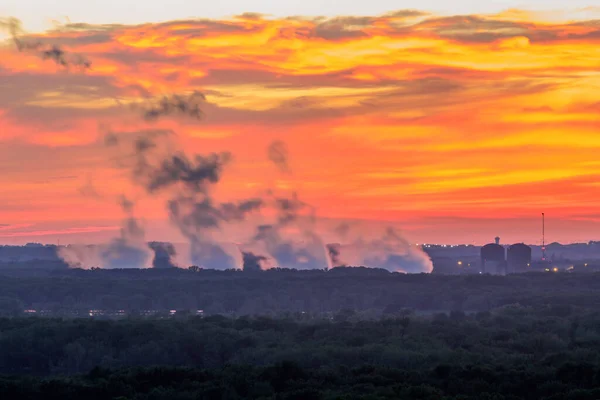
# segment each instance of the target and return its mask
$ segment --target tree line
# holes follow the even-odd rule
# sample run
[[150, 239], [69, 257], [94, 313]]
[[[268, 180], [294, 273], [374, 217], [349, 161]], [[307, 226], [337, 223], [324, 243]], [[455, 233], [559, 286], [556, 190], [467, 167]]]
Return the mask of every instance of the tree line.
[[172, 310], [203, 310], [205, 315], [277, 315], [300, 312], [323, 315], [349, 308], [368, 316], [387, 314], [406, 308], [421, 312], [450, 311], [481, 312], [516, 303], [526, 306], [560, 305], [565, 304], [590, 308], [600, 308], [600, 274], [534, 273], [502, 277], [485, 275], [465, 276], [444, 276], [427, 274], [409, 275], [365, 268], [336, 268], [329, 271], [311, 271], [277, 270], [253, 272], [201, 270], [72, 270], [45, 272], [28, 270], [4, 271], [0, 276], [0, 313], [8, 316], [19, 315], [26, 309], [47, 310], [51, 316], [72, 315], [64, 311], [77, 310], [84, 316], [90, 309], [109, 310], [126, 310], [129, 315], [145, 310], [167, 311]]
[[352, 310], [343, 310], [326, 319], [308, 318], [302, 313], [279, 318], [261, 317], [228, 318], [219, 316], [163, 320], [129, 319], [119, 320], [21, 318], [0, 318], [0, 392], [11, 398], [28, 399], [311, 399], [537, 399], [597, 399], [600, 392], [600, 313], [572, 306], [532, 306], [511, 305], [469, 315], [459, 311], [420, 316], [406, 310], [381, 318], [367, 320]]

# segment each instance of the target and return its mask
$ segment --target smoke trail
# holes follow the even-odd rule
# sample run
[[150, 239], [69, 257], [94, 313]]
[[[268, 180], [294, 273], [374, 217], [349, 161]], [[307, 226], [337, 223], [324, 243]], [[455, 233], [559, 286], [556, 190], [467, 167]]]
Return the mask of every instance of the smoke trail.
[[[200, 155], [196, 155], [193, 160], [189, 160], [185, 154], [177, 154], [161, 161], [159, 166], [155, 167], [145, 164], [145, 160], [140, 159], [139, 167], [136, 171], [137, 177], [145, 187], [148, 192], [151, 193], [165, 189], [178, 184], [182, 185], [184, 190], [193, 193], [207, 195], [209, 186], [216, 183], [220, 180], [224, 165], [231, 159], [230, 153], [213, 153], [206, 156]], [[147, 149], [142, 150], [145, 153]]]
[[59, 255], [70, 267], [88, 269], [93, 267], [110, 268], [146, 268], [152, 255], [150, 249], [144, 241], [145, 233], [143, 228], [137, 219], [133, 215], [134, 204], [123, 195], [120, 199], [120, 205], [126, 216], [122, 224], [119, 237], [112, 239], [108, 244], [100, 245], [84, 246], [74, 245], [63, 247], [59, 249]]
[[284, 268], [309, 269], [324, 269], [329, 268], [330, 264], [327, 250], [325, 244], [315, 230], [316, 217], [314, 208], [299, 200], [297, 194], [293, 193], [291, 197], [274, 196], [269, 192], [270, 206], [276, 210], [276, 221], [271, 224], [264, 224], [258, 226], [250, 244], [254, 248], [262, 248], [264, 252], [263, 257], [273, 260], [277, 267]]
[[13, 17], [9, 17], [0, 19], [0, 31], [8, 33], [19, 51], [23, 51], [29, 49], [33, 50], [37, 50], [42, 44], [38, 42], [31, 43], [23, 41], [20, 36], [25, 34], [21, 21]]
[[[250, 267], [264, 268], [269, 260], [274, 260], [278, 266], [296, 268], [318, 268], [351, 263], [408, 272], [430, 272], [432, 263], [422, 250], [411, 245], [393, 229], [388, 229], [383, 237], [369, 241], [359, 239], [347, 244], [331, 244], [326, 246], [315, 228], [315, 209], [298, 200], [295, 194], [290, 198], [256, 198], [237, 202], [219, 203], [212, 197], [211, 188], [221, 180], [223, 170], [232, 157], [228, 152], [197, 155], [190, 160], [182, 151], [161, 158], [156, 162], [157, 139], [173, 132], [163, 130], [146, 130], [133, 142], [134, 163], [131, 167], [133, 180], [150, 194], [161, 192], [170, 194], [167, 207], [171, 220], [189, 240], [193, 262], [208, 268], [231, 268], [239, 265], [236, 260], [241, 257]], [[127, 215], [119, 236], [106, 245], [61, 248], [61, 256], [72, 266], [89, 267], [93, 266], [112, 267], [146, 267], [154, 249], [154, 265], [173, 265], [174, 248], [154, 245], [152, 249], [144, 242], [144, 230], [133, 215], [133, 204], [123, 198], [122, 208]], [[262, 254], [233, 251], [218, 243], [211, 234], [226, 224], [242, 222], [251, 214], [260, 211], [267, 204], [277, 210], [278, 218], [273, 224], [259, 224], [249, 244], [264, 249]], [[0, 30], [8, 32], [19, 52], [32, 52], [63, 67], [76, 66], [90, 69], [91, 63], [80, 55], [69, 53], [57, 45], [45, 45], [40, 41], [29, 41], [18, 19], [9, 18], [0, 20]], [[163, 117], [175, 117], [184, 116], [200, 120], [203, 115], [201, 107], [206, 99], [202, 93], [194, 92], [189, 95], [173, 94], [139, 106], [144, 121], [153, 122]], [[284, 142], [276, 141], [268, 147], [268, 158], [283, 172], [289, 172], [288, 152]], [[122, 139], [115, 132], [105, 135], [106, 146], [120, 146]], [[349, 227], [339, 226], [338, 236], [346, 237]]]
[[419, 272], [430, 272], [433, 268], [430, 258], [420, 248], [413, 246], [392, 227], [388, 227], [384, 235], [381, 239], [371, 242], [364, 257], [364, 263], [370, 266], [388, 269], [392, 271], [412, 273]]
[[333, 266], [339, 266], [343, 265], [340, 258], [341, 250], [341, 245], [338, 243], [333, 243], [331, 244], [327, 244], [327, 248], [330, 259]]
[[100, 254], [100, 250], [95, 245], [67, 245], [67, 246], [58, 247], [57, 254], [64, 262], [68, 264], [70, 268], [78, 268], [85, 269], [98, 268], [103, 266], [103, 261]]
[[141, 110], [142, 116], [146, 121], [153, 122], [164, 116], [186, 116], [200, 120], [204, 115], [201, 107], [206, 100], [205, 94], [194, 90], [190, 95], [186, 96], [179, 94], [175, 94], [164, 96], [159, 99], [151, 99], [145, 104], [135, 104], [131, 107], [135, 110]]
[[216, 242], [213, 237], [213, 232], [220, 229], [222, 225], [227, 223], [242, 222], [246, 219], [247, 215], [253, 213], [262, 207], [262, 201], [257, 199], [244, 201], [237, 203], [228, 203], [217, 205], [213, 205], [213, 199], [207, 196], [185, 196], [169, 200], [169, 212], [171, 220], [188, 240], [190, 244], [191, 258], [193, 263], [206, 268], [221, 269], [240, 268], [236, 255]]
[[351, 227], [347, 222], [343, 222], [334, 228], [334, 232], [344, 241], [347, 237], [350, 231]]
[[84, 69], [89, 69], [91, 66], [91, 62], [80, 54], [69, 53], [57, 45], [45, 45], [40, 41], [28, 41], [24, 30], [21, 21], [13, 17], [0, 19], [0, 30], [9, 34], [18, 51], [35, 53], [45, 60], [52, 60], [58, 65], [67, 68], [74, 66]]
[[288, 161], [289, 156], [287, 147], [284, 142], [280, 141], [273, 141], [269, 146], [267, 150], [268, 158], [279, 168], [281, 172], [288, 173], [290, 172], [290, 169]]
[[190, 158], [181, 151], [159, 155], [158, 150], [164, 150], [165, 146], [156, 142], [162, 139], [168, 139], [168, 135], [159, 130], [146, 130], [134, 133], [119, 134], [111, 132], [105, 136], [105, 143], [110, 146], [118, 146], [133, 136], [131, 143], [132, 157], [128, 158], [133, 182], [144, 189], [149, 195], [166, 194], [168, 198], [166, 208], [171, 221], [187, 239], [190, 246], [190, 258], [192, 263], [205, 268], [222, 269], [242, 267], [241, 254], [235, 250], [222, 245], [214, 239], [214, 235], [225, 225], [244, 222], [248, 216], [260, 210], [264, 204], [262, 199], [257, 197], [239, 201], [221, 203], [215, 200], [212, 194], [214, 186], [220, 182], [224, 169], [231, 159], [231, 155], [227, 152], [196, 155]]
[[152, 264], [154, 268], [176, 268], [177, 266], [173, 260], [176, 255], [176, 251], [174, 246], [170, 243], [152, 242], [148, 245], [154, 252], [154, 256]]
[[[213, 196], [213, 188], [221, 182], [224, 170], [232, 160], [231, 154], [227, 152], [190, 156], [180, 151], [157, 154], [167, 146], [159, 145], [156, 141], [170, 137], [171, 131], [145, 130], [134, 133], [122, 134], [110, 133], [105, 138], [105, 143], [110, 146], [119, 146], [128, 137], [135, 136], [132, 142], [133, 162], [130, 166], [134, 183], [144, 188], [149, 195], [162, 193], [168, 196], [166, 207], [171, 221], [189, 242], [191, 262], [204, 268], [225, 269], [242, 267], [249, 270], [264, 269], [274, 266], [286, 268], [307, 269], [322, 269], [342, 265], [361, 265], [405, 272], [430, 272], [432, 263], [422, 250], [411, 245], [392, 228], [387, 229], [383, 236], [369, 241], [360, 237], [348, 243], [347, 239], [351, 230], [350, 224], [341, 224], [333, 230], [346, 244], [325, 244], [316, 228], [317, 217], [315, 208], [300, 200], [295, 192], [290, 196], [280, 196], [268, 191], [266, 195], [236, 202], [219, 203]], [[262, 222], [257, 225], [254, 234], [241, 248], [252, 248], [252, 251], [226, 247], [215, 239], [215, 234], [226, 226], [247, 221], [249, 216], [266, 208], [275, 210], [275, 220], [271, 223]], [[190, 116], [198, 119], [201, 115], [196, 100], [205, 98], [176, 96], [165, 97], [157, 104], [144, 109], [141, 116], [146, 120], [153, 121], [165, 116]], [[268, 150], [269, 159], [282, 171], [289, 171], [287, 150], [282, 142], [273, 142]]]
[[[416, 273], [425, 272], [431, 272], [433, 268], [432, 262], [428, 255], [419, 247], [411, 244], [392, 227], [387, 227], [382, 236], [371, 240], [367, 240], [359, 236], [348, 244], [332, 244], [328, 245], [329, 252], [333, 266], [366, 266], [376, 268], [382, 268], [394, 272]], [[350, 227], [344, 229], [346, 235], [350, 232]]]
[[267, 268], [266, 264], [268, 260], [266, 256], [257, 255], [251, 252], [242, 252], [243, 258], [243, 271], [259, 271]]
[[[212, 195], [213, 189], [221, 180], [224, 169], [231, 161], [231, 154], [226, 152], [197, 155], [190, 159], [183, 151], [159, 156], [155, 150], [165, 148], [155, 142], [162, 138], [161, 132], [146, 130], [138, 133], [132, 143], [133, 155], [132, 177], [134, 182], [144, 188], [149, 195], [164, 193], [168, 195], [167, 210], [171, 221], [189, 242], [192, 263], [206, 268], [225, 269], [243, 266], [236, 260], [244, 256], [236, 249], [228, 249], [216, 241], [214, 235], [224, 226], [246, 221], [249, 215], [257, 213], [267, 206], [276, 210], [276, 222], [259, 226], [247, 246], [263, 249], [256, 255], [261, 262], [254, 262], [264, 269], [270, 264], [262, 261], [272, 260], [276, 265], [282, 267], [307, 269], [316, 268], [322, 269], [330, 266], [325, 245], [314, 229], [315, 209], [300, 200], [295, 192], [290, 197], [276, 196], [269, 192], [265, 195], [235, 202], [219, 203]], [[111, 133], [104, 138], [107, 145], [114, 146], [122, 143], [121, 135]], [[163, 107], [151, 109], [157, 118], [169, 114], [173, 108]]]

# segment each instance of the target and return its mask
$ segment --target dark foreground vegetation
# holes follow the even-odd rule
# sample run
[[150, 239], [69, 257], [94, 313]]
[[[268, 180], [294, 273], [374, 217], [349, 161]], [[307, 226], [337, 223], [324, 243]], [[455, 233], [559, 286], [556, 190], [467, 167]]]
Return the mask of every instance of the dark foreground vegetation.
[[216, 316], [204, 318], [96, 320], [92, 319], [6, 318], [0, 320], [0, 391], [8, 399], [390, 399], [564, 399], [591, 400], [600, 397], [600, 313], [582, 307], [552, 305], [531, 307], [511, 305], [469, 315], [459, 311], [428, 316], [417, 316], [406, 310], [380, 319], [364, 320], [351, 311], [338, 312], [330, 319], [309, 318], [301, 313], [284, 318], [252, 317], [230, 318]]
[[[393, 274], [383, 270], [342, 269], [327, 271], [296, 271], [286, 270], [259, 272], [184, 270], [43, 271], [7, 270], [0, 275], [0, 361], [0, 399], [98, 399], [129, 400], [156, 399], [398, 399], [501, 400], [505, 399], [596, 400], [600, 397], [600, 274], [541, 273], [510, 276], [449, 276]], [[50, 311], [44, 317], [32, 316], [31, 309]], [[117, 313], [91, 314], [92, 309], [124, 311]], [[158, 314], [144, 314], [143, 310], [159, 310]], [[197, 309], [204, 310], [203, 317], [195, 316]], [[63, 316], [86, 315], [83, 319]]]
[[148, 315], [147, 311], [168, 312], [172, 310], [203, 311], [204, 315], [223, 314], [233, 316], [267, 314], [274, 316], [302, 312], [321, 315], [351, 308], [366, 317], [392, 313], [405, 308], [419, 312], [454, 311], [476, 312], [489, 311], [505, 305], [518, 303], [524, 306], [569, 305], [600, 310], [600, 274], [536, 273], [506, 276], [473, 275], [469, 276], [407, 275], [366, 268], [336, 268], [330, 271], [316, 270], [309, 271], [275, 270], [259, 272], [167, 269], [127, 270], [65, 270], [61, 271], [7, 270], [0, 272], [0, 314], [18, 315], [27, 309], [46, 311], [43, 315], [58, 316], [86, 316], [90, 310], [125, 311], [125, 315]]

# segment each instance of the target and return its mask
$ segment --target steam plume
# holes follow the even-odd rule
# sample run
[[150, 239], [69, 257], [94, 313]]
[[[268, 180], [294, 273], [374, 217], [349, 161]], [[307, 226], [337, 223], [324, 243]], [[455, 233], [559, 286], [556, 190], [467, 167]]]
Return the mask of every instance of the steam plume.
[[95, 246], [87, 246], [73, 245], [64, 247], [59, 249], [59, 256], [73, 268], [79, 268], [88, 269], [93, 267], [110, 268], [147, 268], [151, 255], [151, 251], [144, 240], [145, 233], [143, 228], [133, 214], [134, 203], [122, 196], [120, 200], [121, 207], [126, 215], [121, 228], [119, 237], [113, 239], [108, 244]]
[[201, 109], [201, 105], [205, 102], [206, 98], [204, 94], [195, 90], [194, 92], [187, 96], [179, 94], [173, 94], [168, 96], [164, 96], [157, 100], [151, 100], [144, 105], [134, 105], [134, 109], [140, 108], [144, 119], [151, 122], [156, 120], [164, 116], [187, 116], [196, 119], [201, 119], [204, 115]]
[[288, 151], [287, 147], [284, 142], [280, 141], [274, 141], [269, 145], [268, 150], [268, 158], [279, 168], [281, 172], [288, 173], [290, 172], [288, 161]]
[[266, 269], [265, 264], [268, 260], [268, 258], [264, 256], [258, 255], [253, 254], [255, 253], [249, 252], [243, 252], [243, 271], [258, 271]]
[[[154, 142], [162, 136], [155, 131], [148, 131], [134, 141], [134, 151], [137, 159], [134, 170], [134, 181], [144, 187], [149, 194], [165, 192], [170, 196], [167, 207], [171, 220], [189, 241], [192, 262], [203, 267], [220, 269], [240, 267], [236, 262], [241, 254], [243, 269], [264, 269], [274, 265], [279, 267], [303, 269], [321, 269], [341, 265], [362, 265], [383, 268], [393, 271], [412, 272], [430, 272], [432, 263], [422, 250], [412, 246], [392, 228], [387, 229], [382, 237], [370, 241], [358, 238], [351, 243], [326, 245], [316, 229], [316, 209], [301, 200], [295, 192], [290, 196], [275, 195], [270, 191], [264, 196], [236, 202], [218, 203], [212, 195], [213, 187], [221, 181], [224, 170], [231, 161], [231, 156], [228, 152], [194, 156], [191, 160], [182, 151], [153, 160], [154, 150], [161, 147]], [[229, 250], [215, 240], [213, 234], [224, 226], [234, 223], [247, 221], [249, 215], [269, 207], [275, 209], [275, 222], [259, 224], [246, 247], [252, 247], [252, 251]], [[269, 148], [268, 156], [282, 171], [289, 170], [287, 150], [282, 142], [273, 142]], [[153, 118], [171, 115], [177, 110], [181, 114], [185, 114], [186, 107], [166, 106], [176, 102], [164, 100], [161, 107], [152, 109]], [[345, 242], [352, 228], [347, 224], [340, 224], [334, 231]], [[108, 143], [119, 142], [114, 138], [109, 138]]]
[[87, 69], [91, 67], [91, 62], [80, 54], [69, 53], [57, 45], [45, 45], [39, 41], [28, 41], [25, 37], [25, 32], [20, 21], [13, 17], [0, 19], [0, 31], [5, 31], [10, 35], [19, 52], [30, 52], [38, 54], [43, 60], [53, 60], [56, 64], [67, 68], [71, 66], [75, 66]]
[[[328, 245], [329, 253], [333, 266], [351, 265], [358, 266], [365, 266], [386, 269], [393, 272], [403, 272], [408, 273], [431, 272], [433, 265], [428, 255], [419, 247], [411, 244], [392, 227], [387, 227], [381, 237], [369, 240], [359, 237], [349, 243], [343, 245], [337, 244], [332, 244]], [[347, 233], [351, 230], [349, 227]]]
[[154, 252], [154, 256], [152, 264], [154, 268], [173, 268], [177, 267], [173, 261], [173, 259], [176, 255], [176, 251], [174, 246], [170, 243], [151, 242], [149, 246]]
[[[405, 272], [430, 272], [431, 262], [422, 250], [409, 244], [394, 228], [388, 228], [381, 237], [369, 240], [359, 237], [350, 240], [351, 226], [343, 223], [333, 230], [340, 239], [340, 243], [326, 245], [316, 227], [316, 209], [300, 199], [295, 192], [288, 196], [277, 195], [269, 191], [265, 195], [232, 202], [219, 202], [214, 196], [214, 188], [223, 180], [223, 172], [232, 161], [231, 153], [226, 152], [189, 156], [181, 151], [163, 151], [170, 148], [159, 140], [169, 140], [173, 132], [160, 130], [143, 130], [138, 132], [120, 133], [111, 132], [104, 138], [108, 146], [120, 146], [133, 136], [129, 166], [133, 182], [151, 195], [162, 194], [167, 196], [166, 208], [171, 221], [189, 242], [191, 262], [204, 268], [216, 269], [243, 268], [247, 270], [265, 269], [273, 266], [302, 269], [321, 269], [344, 265], [361, 265]], [[198, 118], [202, 115], [199, 106], [204, 97], [195, 94], [188, 97], [177, 95], [164, 97], [161, 101], [142, 110], [143, 120], [152, 121], [165, 117], [186, 116]], [[230, 225], [249, 221], [249, 217], [257, 213], [261, 218], [252, 235], [241, 247], [223, 245], [216, 238], [217, 233]], [[289, 171], [287, 148], [283, 142], [275, 141], [268, 148], [268, 158], [283, 172]], [[173, 267], [174, 248], [151, 244], [155, 254], [153, 265], [157, 267]], [[112, 243], [122, 244], [124, 238], [135, 237], [135, 225], [130, 225], [121, 238]], [[266, 222], [260, 211], [270, 208], [276, 212], [273, 222]], [[124, 210], [131, 215], [131, 207], [123, 205]]]
[[[166, 206], [171, 221], [187, 239], [190, 245], [191, 259], [192, 263], [207, 268], [224, 269], [241, 267], [241, 255], [217, 242], [214, 238], [215, 233], [221, 229], [223, 225], [242, 222], [251, 214], [261, 209], [264, 201], [259, 197], [235, 202], [221, 203], [215, 200], [212, 194], [213, 188], [221, 179], [224, 168], [230, 162], [231, 156], [228, 152], [197, 155], [190, 159], [182, 152], [162, 155], [155, 151], [166, 147], [157, 145], [157, 140], [164, 138], [160, 131], [141, 131], [133, 141], [133, 155], [132, 176], [134, 183], [144, 188], [148, 194], [166, 194], [169, 199]], [[122, 140], [118, 134], [112, 133], [105, 138], [105, 143], [112, 146], [121, 144]]]
[[341, 239], [345, 240], [347, 237], [349, 232], [350, 232], [351, 227], [347, 222], [343, 222], [341, 223], [335, 227], [334, 231]]
[[252, 246], [264, 249], [263, 257], [273, 259], [276, 265], [283, 268], [312, 269], [323, 269], [329, 267], [329, 259], [325, 245], [321, 238], [315, 231], [315, 220], [314, 208], [299, 200], [297, 194], [293, 193], [291, 197], [281, 197], [273, 196], [271, 202], [277, 212], [276, 221], [272, 224], [265, 224], [257, 226], [256, 233], [252, 239]]
[[330, 259], [333, 266], [338, 266], [342, 265], [341, 261], [340, 260], [341, 249], [341, 245], [337, 243], [327, 244], [327, 248]]

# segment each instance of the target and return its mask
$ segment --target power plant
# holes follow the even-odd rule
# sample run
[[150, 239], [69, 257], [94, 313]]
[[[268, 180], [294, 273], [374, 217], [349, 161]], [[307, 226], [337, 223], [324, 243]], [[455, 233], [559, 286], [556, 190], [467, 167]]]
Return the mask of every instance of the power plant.
[[532, 251], [531, 247], [526, 245], [523, 243], [519, 243], [509, 246], [507, 252], [507, 273], [521, 273], [526, 272], [530, 269], [531, 265], [532, 257]]
[[481, 249], [481, 273], [498, 274], [502, 275], [506, 274], [506, 266], [505, 251], [504, 247], [500, 245], [500, 237], [495, 237], [495, 243], [486, 244]]
[[532, 248], [524, 243], [518, 243], [511, 245], [505, 250], [505, 247], [500, 244], [497, 237], [495, 242], [487, 244], [482, 247], [480, 252], [481, 256], [481, 273], [500, 275], [519, 273], [523, 273], [531, 270], [532, 264]]
[[[499, 242], [499, 237], [496, 237], [494, 243], [484, 245], [481, 249], [481, 273], [485, 273], [501, 275], [516, 273], [522, 273], [531, 270], [532, 262], [532, 248], [523, 243], [517, 243], [508, 247], [505, 259], [505, 248]], [[542, 213], [542, 244], [541, 249], [542, 253], [541, 260], [542, 264], [546, 262], [545, 232], [545, 213]]]

